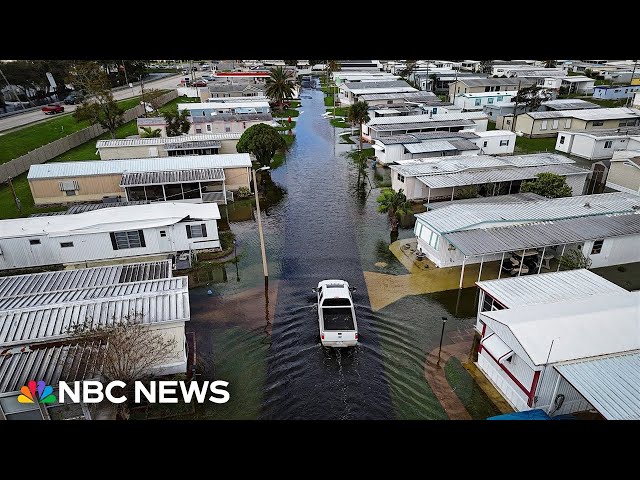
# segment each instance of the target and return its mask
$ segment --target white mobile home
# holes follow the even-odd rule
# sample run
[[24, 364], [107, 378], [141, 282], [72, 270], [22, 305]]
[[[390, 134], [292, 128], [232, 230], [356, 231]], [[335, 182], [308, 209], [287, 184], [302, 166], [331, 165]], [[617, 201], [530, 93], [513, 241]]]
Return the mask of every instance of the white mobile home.
[[472, 140], [480, 149], [480, 154], [493, 155], [508, 155], [513, 154], [515, 148], [516, 138], [516, 134], [508, 130], [488, 130], [481, 132], [475, 132], [478, 137]]
[[601, 130], [592, 130], [588, 132], [570, 131], [562, 131], [558, 132], [555, 149], [558, 151], [573, 155], [590, 160], [602, 160], [611, 158], [617, 150], [640, 149], [640, 128], [624, 128]]
[[611, 160], [609, 169], [606, 180], [606, 186], [619, 191], [640, 195], [640, 145], [634, 150], [624, 150], [615, 152]]
[[359, 100], [360, 96], [368, 94], [402, 93], [417, 92], [416, 88], [412, 87], [404, 80], [381, 80], [377, 81], [344, 82], [339, 87], [338, 98], [340, 102], [349, 105]]
[[[508, 259], [508, 254], [538, 249], [542, 258], [551, 256], [558, 259], [573, 250], [581, 250], [584, 256], [590, 259], [594, 268], [640, 261], [640, 251], [637, 247], [640, 237], [640, 196], [617, 192], [611, 193], [511, 203], [497, 202], [493, 204], [454, 203], [448, 206], [416, 215], [415, 233], [419, 249], [438, 267], [462, 266], [460, 287], [465, 264]], [[539, 261], [537, 270], [529, 273], [540, 273], [543, 263]]]
[[23, 218], [0, 221], [0, 270], [27, 268], [48, 265], [68, 265], [151, 257], [167, 258], [178, 253], [220, 249], [217, 221], [221, 219], [217, 204], [193, 204], [162, 202], [158, 203], [95, 210], [73, 215], [61, 215]]
[[389, 165], [404, 160], [432, 157], [437, 160], [444, 156], [463, 155], [474, 155], [480, 148], [473, 142], [480, 137], [474, 132], [457, 132], [435, 131], [431, 132], [417, 133], [402, 135], [387, 136], [376, 139], [373, 145], [375, 152], [376, 160], [383, 165]]
[[398, 160], [396, 165], [391, 165], [392, 175], [392, 188], [397, 191], [402, 188], [409, 200], [426, 200], [427, 203], [455, 199], [456, 193], [461, 194], [471, 187], [475, 189], [480, 196], [504, 195], [519, 192], [522, 181], [534, 179], [538, 173], [549, 172], [564, 176], [571, 187], [574, 195], [581, 195], [588, 171], [574, 166], [574, 161], [566, 157], [555, 154], [529, 154], [531, 155], [496, 157], [485, 155], [471, 155], [446, 157], [437, 161], [429, 158], [410, 160]]
[[377, 117], [373, 118], [362, 127], [363, 138], [368, 141], [386, 136], [425, 132], [434, 131], [449, 131], [454, 132], [465, 130], [478, 132], [487, 131], [488, 119], [487, 115], [482, 112], [454, 112], [456, 113], [438, 114], [431, 113], [427, 114], [387, 117]]
[[481, 336], [476, 364], [517, 412], [542, 407], [550, 416], [596, 409], [605, 419], [640, 419], [640, 397], [636, 394], [640, 386], [640, 338], [639, 321], [640, 293], [627, 291], [585, 269], [531, 276], [478, 282], [481, 293], [476, 328]]
[[463, 112], [470, 111], [481, 111], [485, 106], [490, 105], [499, 106], [505, 104], [512, 104], [511, 100], [517, 93], [517, 91], [503, 91], [497, 92], [492, 92], [468, 93], [463, 93], [456, 95], [453, 101], [456, 106], [460, 108]]

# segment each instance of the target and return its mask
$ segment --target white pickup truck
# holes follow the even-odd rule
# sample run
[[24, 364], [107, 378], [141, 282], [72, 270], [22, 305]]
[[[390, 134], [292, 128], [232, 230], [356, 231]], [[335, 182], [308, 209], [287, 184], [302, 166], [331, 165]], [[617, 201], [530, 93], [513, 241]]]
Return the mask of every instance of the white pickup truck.
[[318, 286], [312, 290], [317, 294], [318, 316], [321, 344], [327, 347], [346, 347], [358, 345], [358, 332], [352, 293], [356, 289], [343, 280], [325, 280], [318, 283]]

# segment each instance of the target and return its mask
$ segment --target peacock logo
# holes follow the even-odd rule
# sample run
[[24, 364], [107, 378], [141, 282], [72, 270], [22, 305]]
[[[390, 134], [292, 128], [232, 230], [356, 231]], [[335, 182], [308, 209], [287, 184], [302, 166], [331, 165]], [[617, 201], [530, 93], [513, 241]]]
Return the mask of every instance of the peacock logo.
[[[44, 381], [38, 381], [30, 380], [27, 385], [21, 388], [21, 395], [18, 396], [18, 403], [33, 403], [37, 401], [46, 404], [53, 403], [57, 401], [56, 397], [53, 393], [53, 388], [45, 383]], [[36, 399], [36, 391], [37, 393], [37, 400]]]

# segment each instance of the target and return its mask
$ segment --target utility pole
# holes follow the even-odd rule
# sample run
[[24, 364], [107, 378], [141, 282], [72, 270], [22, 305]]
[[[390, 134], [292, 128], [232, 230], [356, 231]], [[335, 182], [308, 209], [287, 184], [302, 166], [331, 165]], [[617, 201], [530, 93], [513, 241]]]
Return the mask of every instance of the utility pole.
[[[633, 85], [633, 81], [637, 65], [637, 60], [634, 60], [634, 65], [630, 81], [630, 85]], [[624, 105], [628, 107], [629, 107], [632, 105], [632, 101], [634, 97], [633, 93], [628, 99], [626, 104]]]
[[[265, 286], [265, 291], [268, 291], [268, 271], [266, 255], [264, 239], [261, 218], [261, 214], [260, 209], [258, 187], [257, 189], [256, 171], [252, 169], [253, 182], [257, 213], [257, 219], [261, 249], [262, 261], [264, 278]], [[269, 167], [263, 167], [259, 170], [265, 169], [263, 170], [269, 169]]]
[[21, 202], [16, 193], [14, 187], [12, 183], [12, 177], [8, 177], [8, 183], [12, 192], [16, 206], [18, 211], [21, 212]]
[[2, 74], [3, 79], [4, 77], [5, 82], [14, 95], [16, 99], [24, 111], [26, 109], [22, 102], [20, 101], [19, 97], [15, 91], [15, 86], [9, 83], [5, 75], [1, 69], [0, 70], [0, 74]]

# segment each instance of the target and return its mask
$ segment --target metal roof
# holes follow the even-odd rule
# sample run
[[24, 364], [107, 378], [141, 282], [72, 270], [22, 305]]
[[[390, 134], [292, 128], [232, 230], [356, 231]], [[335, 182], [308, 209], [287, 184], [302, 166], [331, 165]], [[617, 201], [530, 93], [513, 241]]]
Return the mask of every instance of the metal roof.
[[[517, 155], [499, 157], [487, 155], [461, 155], [445, 157], [436, 161], [432, 159], [415, 159], [404, 161], [397, 161], [398, 165], [391, 165], [390, 168], [397, 171], [404, 176], [444, 175], [472, 170], [476, 170], [492, 168], [505, 168], [512, 167], [516, 168], [537, 167], [551, 165], [563, 165], [576, 163], [571, 159], [561, 155], [549, 153], [537, 153], [539, 154]], [[585, 174], [588, 170], [581, 169]]]
[[241, 133], [214, 133], [210, 134], [202, 134], [186, 135], [171, 137], [141, 138], [116, 139], [98, 140], [96, 144], [96, 149], [107, 148], [115, 148], [131, 146], [146, 146], [169, 145], [187, 143], [199, 144], [203, 142], [219, 142], [222, 140], [235, 140], [240, 138]]
[[366, 125], [371, 126], [386, 125], [402, 123], [416, 123], [442, 121], [453, 121], [465, 119], [468, 120], [484, 120], [489, 119], [487, 115], [481, 111], [477, 112], [463, 112], [449, 113], [431, 114], [411, 115], [396, 117], [376, 117], [371, 119]]
[[217, 220], [221, 219], [217, 203], [205, 203], [199, 204], [189, 203], [159, 202], [148, 204], [123, 207], [115, 209], [102, 209], [71, 215], [44, 217], [34, 217], [0, 220], [0, 238], [5, 238], [46, 235], [52, 237], [110, 232], [116, 230], [133, 230], [172, 225], [186, 219]]
[[587, 132], [569, 131], [560, 131], [559, 133], [570, 135], [584, 136], [603, 139], [613, 138], [614, 139], [628, 137], [640, 136], [640, 127], [633, 127], [629, 128], [604, 129], [592, 130]]
[[172, 278], [171, 260], [163, 260], [165, 261], [138, 263], [56, 271], [5, 277], [0, 277], [0, 302], [7, 298], [42, 293], [65, 291], [88, 287], [103, 287], [125, 283]]
[[124, 173], [120, 183], [120, 187], [125, 187], [149, 185], [210, 181], [225, 181], [224, 170], [219, 168], [212, 168], [208, 169], [194, 169], [184, 170], [162, 171], [135, 173]]
[[251, 159], [249, 153], [238, 153], [236, 154], [201, 155], [187, 155], [178, 157], [138, 158], [129, 159], [64, 162], [53, 162], [31, 165], [27, 179], [47, 179], [69, 177], [104, 175], [116, 175], [131, 172], [144, 172], [212, 168], [251, 168]]
[[216, 101], [195, 103], [179, 103], [177, 107], [178, 111], [185, 110], [191, 111], [194, 110], [209, 110], [224, 109], [247, 108], [264, 108], [262, 107], [270, 108], [269, 102], [266, 100], [248, 100], [250, 101], [234, 102], [220, 102]]
[[139, 117], [135, 120], [138, 127], [143, 126], [166, 126], [166, 120], [162, 117]]
[[465, 255], [477, 256], [512, 251], [520, 251], [531, 248], [540, 248], [544, 246], [562, 245], [583, 242], [589, 240], [604, 239], [620, 236], [640, 234], [640, 215], [636, 214], [610, 216], [604, 215], [594, 216], [508, 226], [485, 229], [480, 228], [476, 229], [456, 231], [442, 234], [447, 240]]
[[419, 91], [414, 92], [404, 92], [382, 93], [364, 94], [360, 96], [361, 100], [367, 101], [400, 99], [413, 102], [427, 101], [440, 100], [434, 92]]
[[406, 134], [388, 136], [376, 139], [376, 143], [380, 143], [386, 145], [398, 144], [419, 143], [426, 140], [445, 139], [457, 139], [455, 138], [470, 139], [479, 138], [479, 134], [475, 132], [467, 131], [450, 132], [444, 131], [434, 131], [432, 132], [418, 132]]
[[[517, 87], [519, 82], [520, 81], [516, 78], [464, 78], [460, 77], [458, 81], [470, 87], [498, 86], [508, 85]], [[526, 82], [520, 82], [524, 84]]]
[[524, 192], [513, 194], [485, 197], [481, 197], [448, 201], [444, 201], [432, 202], [428, 204], [429, 209], [437, 209], [447, 207], [456, 204], [492, 204], [517, 203], [542, 200], [546, 198], [531, 192]]
[[352, 91], [356, 90], [365, 89], [381, 89], [390, 88], [405, 87], [412, 88], [412, 91], [416, 91], [418, 90], [412, 87], [404, 80], [400, 79], [401, 80], [380, 80], [368, 82], [344, 82], [343, 85], [348, 89]]
[[[425, 121], [417, 123], [416, 122], [406, 123], [399, 123], [380, 125], [371, 125], [370, 129], [377, 132], [406, 130], [435, 128], [446, 127], [462, 127], [475, 125], [474, 121], [466, 119], [460, 119], [454, 120]], [[388, 118], [408, 118], [406, 117], [385, 117]], [[379, 118], [385, 118], [383, 117], [376, 117]]]
[[253, 96], [243, 96], [237, 97], [239, 96], [229, 97], [213, 97], [208, 99], [206, 103], [230, 103], [239, 102], [241, 103], [245, 102], [262, 101], [269, 101], [268, 97], [261, 95], [257, 95]]
[[271, 113], [239, 113], [235, 114], [229, 113], [224, 113], [220, 114], [199, 116], [192, 117], [191, 121], [193, 124], [204, 123], [227, 122], [260, 121], [271, 121], [273, 118]]
[[421, 213], [415, 215], [416, 219], [430, 226], [440, 233], [447, 233], [472, 228], [479, 228], [483, 224], [487, 223], [491, 224], [500, 223], [507, 225], [511, 223], [525, 223], [560, 220], [574, 218], [582, 219], [593, 216], [613, 214], [634, 213], [640, 205], [640, 196], [619, 192], [558, 198], [538, 201], [507, 204], [462, 204], [455, 202], [451, 206]]
[[635, 352], [601, 358], [597, 358], [555, 366], [556, 370], [594, 407], [608, 420], [640, 420], [640, 352]]
[[640, 110], [622, 107], [617, 108], [603, 108], [591, 109], [537, 112], [531, 112], [525, 113], [535, 119], [571, 118], [576, 118], [584, 121], [603, 120], [631, 119], [640, 118]]
[[144, 324], [154, 324], [181, 321], [188, 321], [190, 316], [187, 277], [177, 277], [169, 280], [156, 280], [125, 285], [113, 286], [106, 289], [96, 288], [73, 293], [78, 297], [63, 299], [61, 294], [47, 302], [48, 295], [36, 295], [41, 305], [9, 310], [0, 311], [0, 345], [4, 346], [38, 342], [69, 337], [69, 328], [76, 324], [88, 322], [93, 326], [103, 325], [111, 325], [129, 316]]
[[[530, 305], [507, 309], [481, 312], [481, 317], [491, 329], [496, 324], [501, 324], [509, 329], [534, 365], [538, 366], [632, 351], [640, 349], [640, 292], [620, 292], [550, 303]], [[507, 339], [501, 338], [512, 348]]]
[[541, 105], [551, 110], [569, 110], [588, 109], [601, 108], [600, 105], [595, 104], [584, 100], [578, 99], [557, 99], [546, 101], [541, 103]]
[[0, 354], [0, 393], [17, 392], [31, 380], [36, 379], [44, 381], [48, 385], [56, 385], [61, 381], [71, 382], [97, 378], [100, 372], [106, 344], [100, 340], [95, 342], [71, 343], [62, 344], [58, 343], [39, 345], [33, 348], [9, 350]]
[[475, 282], [476, 285], [507, 308], [512, 308], [525, 305], [545, 304], [611, 293], [624, 293], [625, 289], [586, 269], [578, 269], [566, 271], [545, 273], [537, 275], [530, 275]]
[[459, 151], [478, 150], [481, 148], [474, 143], [464, 138], [455, 138], [453, 139], [449, 139], [448, 141], [455, 149]]
[[187, 142], [169, 143], [165, 144], [165, 151], [180, 150], [202, 148], [221, 148], [221, 142], [216, 140], [207, 140], [205, 141], [191, 142]]
[[494, 97], [501, 96], [508, 97], [512, 97], [517, 95], [517, 90], [500, 90], [502, 91], [479, 92], [469, 92], [457, 94], [457, 97], [473, 98]]
[[472, 185], [478, 185], [495, 182], [509, 182], [513, 181], [534, 179], [539, 173], [551, 173], [564, 176], [573, 175], [586, 175], [590, 172], [582, 168], [571, 165], [544, 165], [538, 166], [518, 168], [510, 166], [502, 166], [478, 170], [447, 174], [435, 174], [419, 176], [416, 179], [431, 188], [441, 188]]
[[413, 154], [420, 153], [426, 153], [442, 151], [453, 151], [457, 149], [452, 144], [447, 141], [443, 140], [433, 140], [417, 143], [409, 143], [404, 145], [404, 148], [409, 152]]
[[264, 91], [264, 87], [259, 84], [252, 83], [248, 81], [243, 83], [228, 83], [222, 84], [213, 82], [208, 84], [209, 92], [242, 92], [250, 90], [255, 90]]

